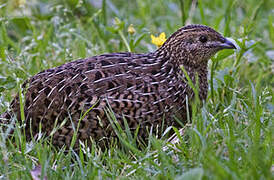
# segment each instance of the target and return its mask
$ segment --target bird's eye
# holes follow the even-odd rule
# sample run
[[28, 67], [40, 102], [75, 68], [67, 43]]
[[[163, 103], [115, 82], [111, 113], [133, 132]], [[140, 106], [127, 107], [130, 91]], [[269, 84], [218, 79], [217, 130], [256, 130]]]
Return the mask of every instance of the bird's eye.
[[200, 35], [199, 41], [203, 43], [207, 42], [207, 40], [208, 40], [206, 36], [202, 35], [201, 37]]

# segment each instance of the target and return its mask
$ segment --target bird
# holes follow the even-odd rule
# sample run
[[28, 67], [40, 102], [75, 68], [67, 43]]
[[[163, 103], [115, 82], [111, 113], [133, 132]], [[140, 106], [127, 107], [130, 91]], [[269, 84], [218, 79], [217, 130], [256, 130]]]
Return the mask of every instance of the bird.
[[[191, 108], [191, 103], [194, 99], [195, 94], [187, 80], [186, 75], [182, 70], [182, 66], [193, 83], [198, 83], [199, 91], [198, 97], [202, 102], [206, 100], [208, 89], [207, 68], [208, 60], [219, 51], [225, 49], [236, 49], [234, 44], [212, 28], [204, 25], [195, 24], [182, 27], [174, 33], [155, 51], [142, 54], [138, 53], [125, 52], [104, 54], [77, 60], [52, 68], [45, 70], [29, 78], [22, 86], [25, 96], [23, 113], [25, 118], [24, 125], [26, 137], [29, 141], [40, 132], [46, 136], [52, 136], [52, 145], [59, 147], [67, 147], [71, 145], [73, 135], [77, 126], [75, 148], [79, 148], [79, 141], [86, 142], [90, 145], [94, 142], [100, 144], [103, 140], [117, 137], [109, 118], [106, 109], [110, 109], [119, 124], [125, 129], [124, 119], [132, 133], [138, 129], [138, 137], [148, 139], [149, 129], [166, 128], [170, 126], [179, 127], [180, 125], [174, 118], [178, 115], [183, 124], [187, 121], [187, 108]], [[2, 124], [8, 123], [13, 116], [17, 118], [18, 122], [21, 122], [20, 103], [19, 93], [11, 102], [9, 110], [2, 114]]]

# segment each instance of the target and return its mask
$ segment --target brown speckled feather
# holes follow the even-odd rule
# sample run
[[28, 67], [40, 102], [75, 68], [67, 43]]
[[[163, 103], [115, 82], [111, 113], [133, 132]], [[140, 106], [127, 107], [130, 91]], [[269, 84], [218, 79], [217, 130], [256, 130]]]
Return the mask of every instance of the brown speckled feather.
[[[185, 80], [184, 73], [179, 69], [182, 64], [191, 78], [195, 83], [195, 73], [199, 75], [200, 98], [203, 100], [207, 97], [207, 60], [220, 49], [225, 49], [220, 45], [228, 42], [225, 38], [209, 27], [198, 25], [191, 25], [180, 29], [169, 38], [164, 45], [155, 52], [146, 54], [122, 53], [115, 53], [96, 56], [71, 62], [58, 67], [46, 70], [30, 78], [26, 84], [25, 104], [24, 109], [26, 120], [26, 133], [27, 139], [31, 139], [31, 132], [35, 136], [39, 131], [40, 122], [42, 126], [42, 132], [48, 136], [52, 131], [56, 121], [59, 126], [66, 118], [66, 123], [54, 133], [53, 140], [53, 144], [57, 146], [70, 145], [73, 133], [73, 121], [75, 128], [83, 113], [88, 112], [81, 121], [78, 134], [78, 139], [85, 141], [91, 138], [98, 142], [103, 138], [115, 137], [115, 134], [106, 116], [105, 109], [109, 104], [121, 125], [122, 123], [122, 116], [126, 118], [130, 128], [134, 130], [140, 125], [139, 135], [142, 137], [147, 137], [146, 127], [161, 127], [164, 115], [165, 117], [165, 126], [176, 125], [173, 117], [176, 113], [181, 115], [182, 121], [186, 121], [186, 95], [190, 101], [193, 96], [193, 92]], [[19, 120], [20, 118], [19, 100], [17, 96], [11, 104], [12, 111], [16, 113]], [[202, 35], [207, 37], [208, 45], [199, 39]], [[12, 112], [7, 112], [4, 117], [9, 118]], [[75, 148], [79, 145], [77, 140]], [[231, 46], [226, 48], [235, 48]]]

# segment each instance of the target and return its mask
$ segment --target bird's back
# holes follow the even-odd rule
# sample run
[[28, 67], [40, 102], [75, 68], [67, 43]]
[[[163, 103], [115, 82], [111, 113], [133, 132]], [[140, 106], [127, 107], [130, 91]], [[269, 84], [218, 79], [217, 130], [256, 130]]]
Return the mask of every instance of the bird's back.
[[[86, 140], [91, 137], [97, 140], [103, 137], [109, 137], [114, 136], [110, 123], [105, 112], [105, 108], [110, 107], [115, 114], [118, 120], [122, 124], [122, 117], [126, 118], [131, 129], [134, 130], [140, 125], [140, 136], [145, 136], [146, 132], [145, 128], [162, 124], [163, 115], [171, 110], [174, 106], [179, 97], [175, 95], [179, 90], [174, 88], [178, 82], [176, 76], [172, 73], [173, 69], [172, 65], [167, 65], [163, 66], [164, 61], [151, 54], [113, 53], [115, 54], [107, 54], [79, 60], [68, 63], [61, 66], [43, 71], [32, 77], [25, 86], [26, 91], [24, 109], [26, 121], [26, 134], [29, 139], [31, 134], [36, 135], [39, 131], [39, 124], [41, 123], [43, 132], [48, 136], [52, 131], [55, 126], [60, 126], [65, 119], [66, 123], [55, 132], [53, 140], [53, 144], [61, 146], [65, 144], [69, 145], [72, 137], [73, 131], [71, 120], [76, 128], [79, 120], [81, 119], [79, 131], [79, 139]], [[18, 119], [20, 119], [20, 112], [19, 99], [17, 95], [11, 106]], [[165, 122], [170, 125], [172, 122]]]

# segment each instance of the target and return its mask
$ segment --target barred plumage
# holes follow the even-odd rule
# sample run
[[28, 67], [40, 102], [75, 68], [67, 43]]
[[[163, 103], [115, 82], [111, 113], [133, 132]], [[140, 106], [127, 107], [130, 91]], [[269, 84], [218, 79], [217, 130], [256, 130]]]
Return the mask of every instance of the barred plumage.
[[[184, 122], [186, 119], [186, 96], [190, 101], [194, 95], [192, 89], [188, 86], [184, 75], [179, 66], [183, 66], [194, 83], [196, 72], [199, 77], [199, 94], [201, 101], [206, 99], [208, 86], [207, 81], [207, 65], [208, 59], [218, 51], [226, 48], [230, 49], [236, 47], [214, 30], [206, 26], [200, 25], [190, 25], [180, 29], [176, 32], [156, 51], [152, 53], [143, 54], [127, 53], [118, 53], [106, 54], [78, 60], [65, 64], [61, 66], [43, 71], [32, 77], [24, 84], [26, 93], [24, 111], [26, 119], [26, 133], [27, 139], [31, 139], [31, 130], [33, 135], [38, 134], [40, 122], [42, 126], [42, 132], [48, 136], [52, 132], [55, 121], [59, 124], [65, 119], [67, 119], [66, 123], [53, 134], [53, 144], [57, 146], [70, 145], [73, 132], [72, 121], [76, 127], [82, 114], [92, 108], [81, 121], [77, 139], [90, 142], [90, 137], [99, 143], [103, 137], [113, 137], [115, 134], [110, 124], [104, 109], [109, 105], [112, 109], [120, 123], [123, 124], [123, 116], [127, 119], [129, 127], [133, 130], [140, 126], [139, 137], [147, 137], [146, 127], [157, 126], [162, 127], [163, 116], [165, 119], [165, 126], [177, 125], [174, 120], [173, 115], [180, 115], [180, 119]], [[11, 104], [11, 111], [4, 114], [3, 117], [9, 119], [14, 112], [20, 121], [20, 110], [18, 94]], [[75, 148], [79, 145], [77, 140]]]

